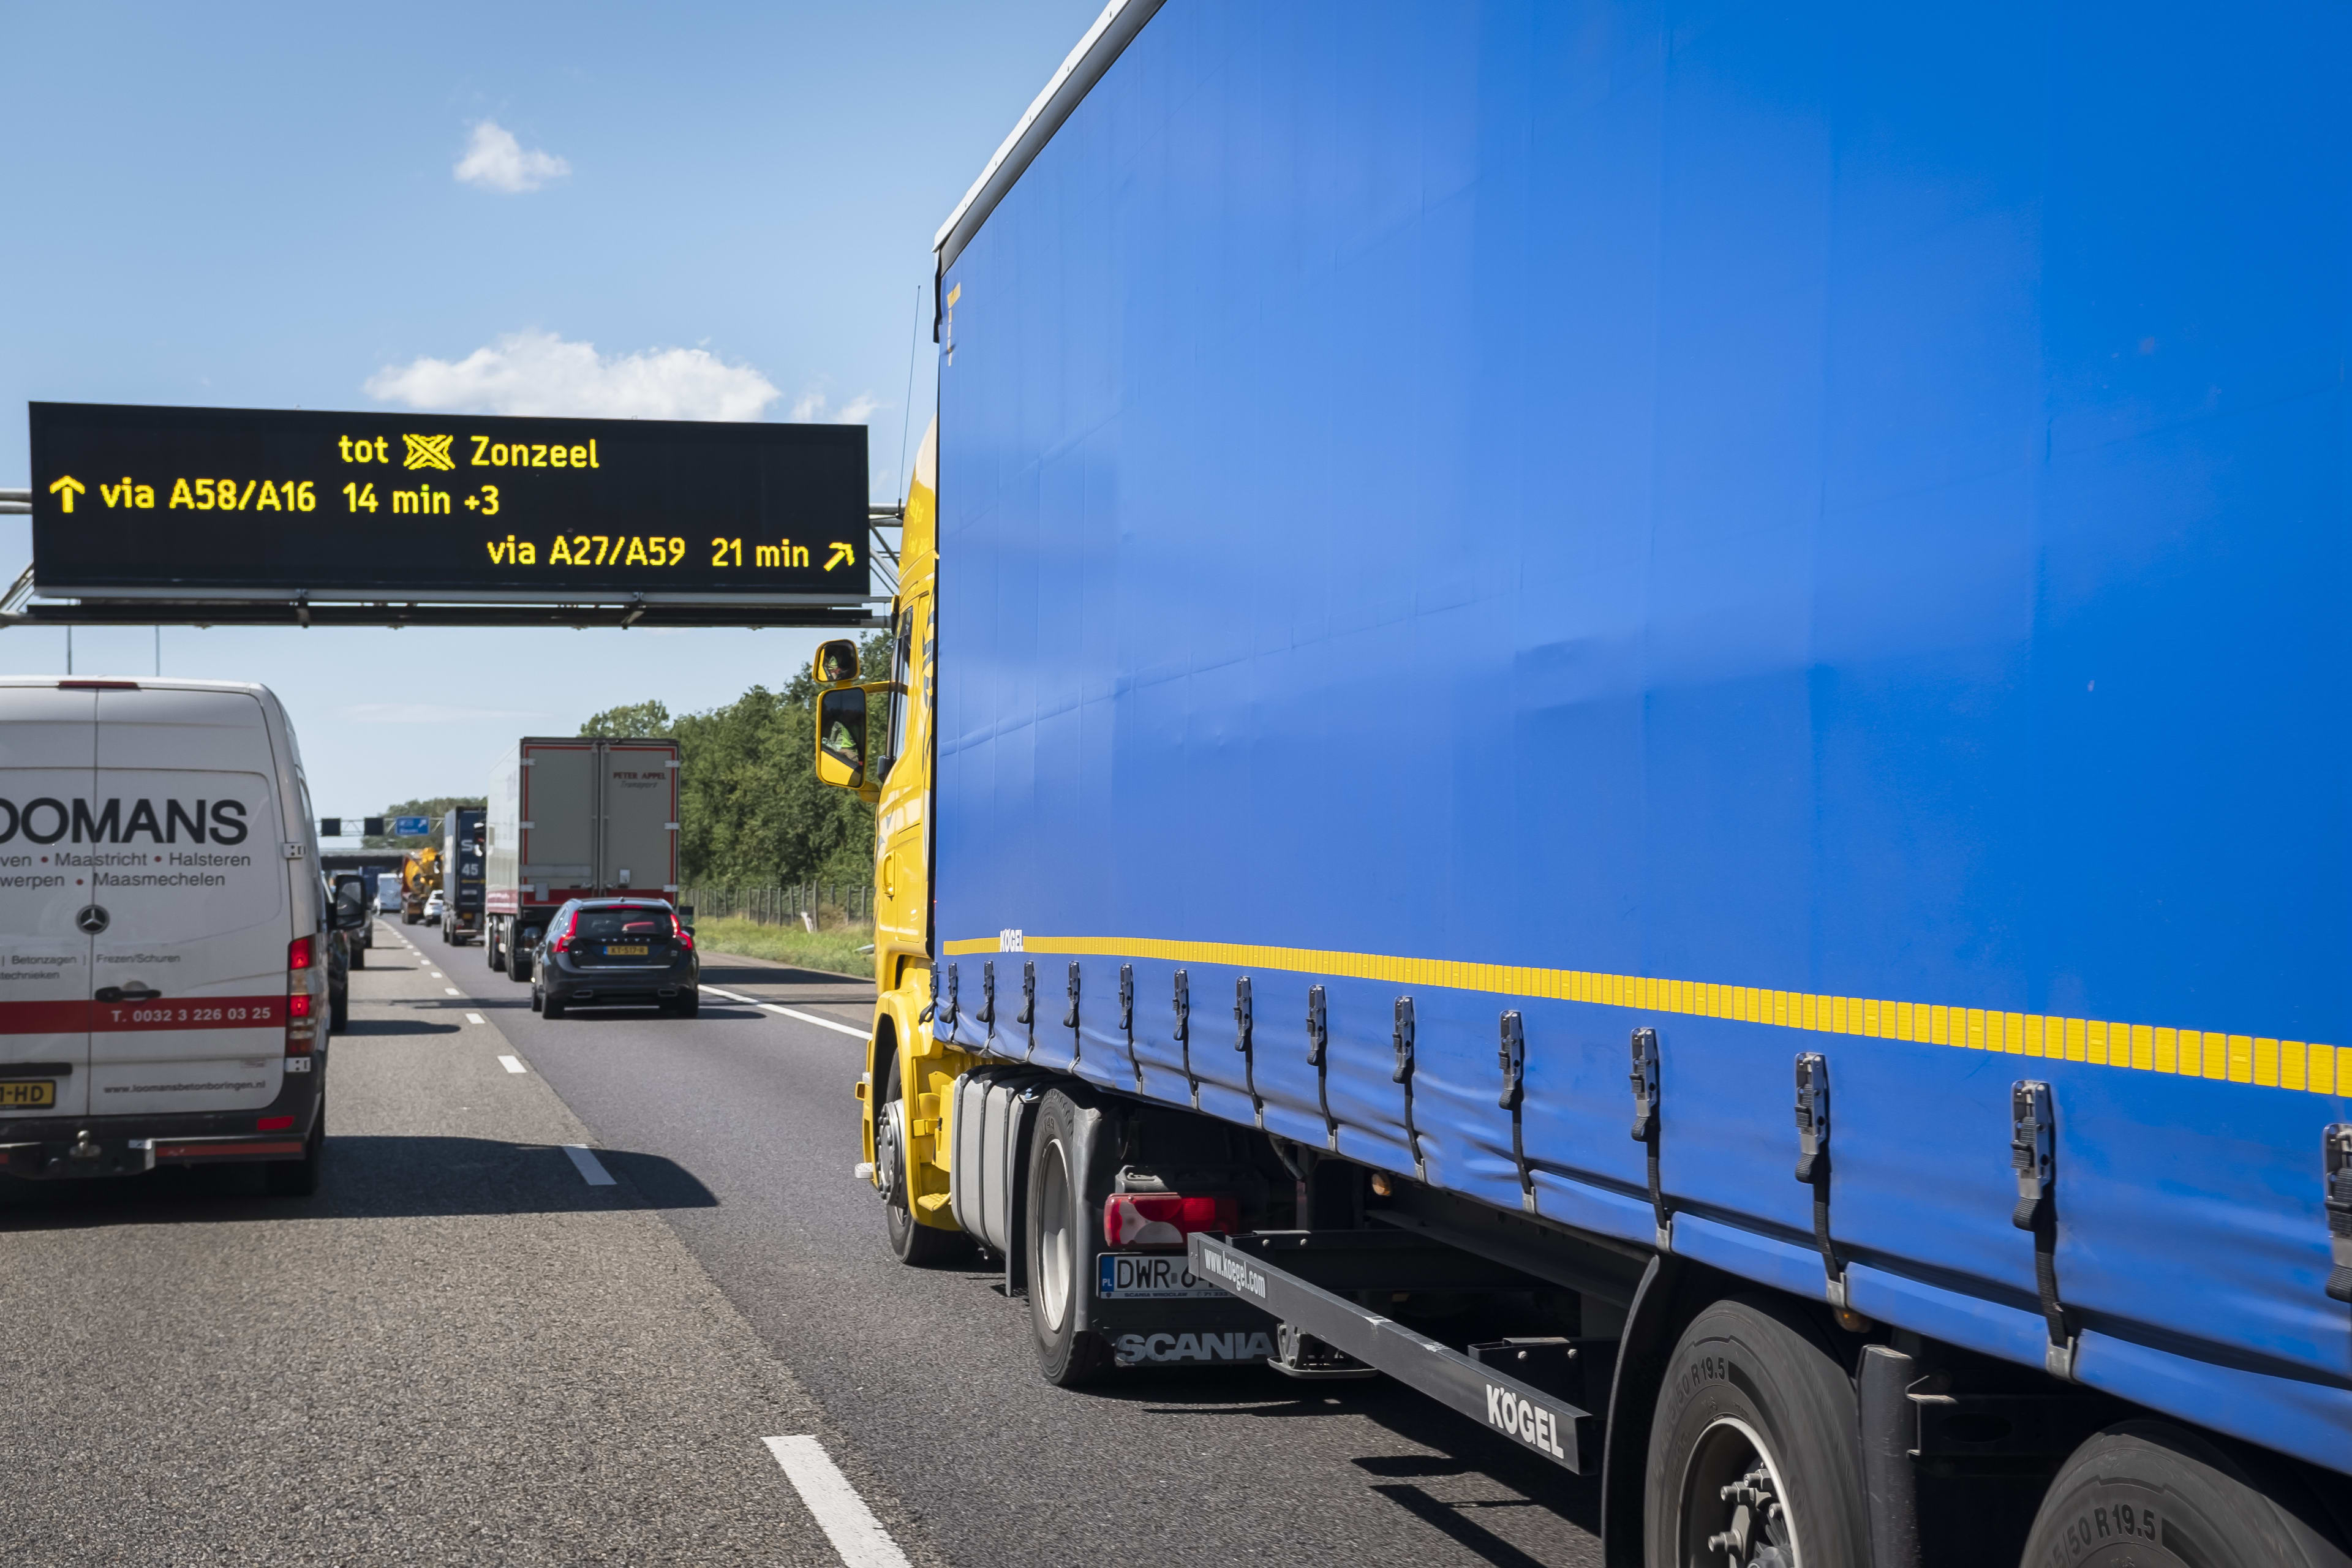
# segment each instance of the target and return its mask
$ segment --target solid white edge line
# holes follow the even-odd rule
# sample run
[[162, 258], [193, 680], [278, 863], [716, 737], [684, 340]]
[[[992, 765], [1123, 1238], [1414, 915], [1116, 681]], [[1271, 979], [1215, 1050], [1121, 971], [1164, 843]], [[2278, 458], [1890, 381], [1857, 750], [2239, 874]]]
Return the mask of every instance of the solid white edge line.
[[594, 1153], [584, 1145], [566, 1143], [562, 1146], [588, 1185], [594, 1186], [616, 1185], [615, 1180], [597, 1159]]
[[906, 1557], [815, 1436], [769, 1436], [762, 1439], [842, 1560], [845, 1568], [910, 1568]]
[[760, 1004], [763, 1008], [797, 1020], [852, 1036], [862, 1040], [869, 1037], [868, 1030], [773, 1004]]
[[478, 1013], [467, 1012], [466, 1016], [467, 1022], [474, 1025], [483, 1025], [486, 1021], [482, 1016]]
[[525, 1074], [528, 1070], [519, 1058], [512, 1055], [501, 1055], [497, 1058], [508, 1073], [519, 1075]]
[[868, 1030], [749, 996], [705, 984], [698, 987], [702, 992], [732, 1002], [756, 1006], [774, 1013], [864, 1039], [868, 1037]]

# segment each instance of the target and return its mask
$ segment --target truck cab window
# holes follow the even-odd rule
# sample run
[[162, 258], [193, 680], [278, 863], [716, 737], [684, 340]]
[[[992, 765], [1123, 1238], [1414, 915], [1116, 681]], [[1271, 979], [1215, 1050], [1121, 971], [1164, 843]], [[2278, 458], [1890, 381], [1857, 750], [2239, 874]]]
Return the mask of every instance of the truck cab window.
[[896, 689], [889, 696], [884, 752], [873, 776], [877, 782], [886, 777], [903, 750], [911, 699], [908, 689], [911, 677], [911, 658], [914, 633], [913, 611], [902, 611], [895, 630], [890, 679]]

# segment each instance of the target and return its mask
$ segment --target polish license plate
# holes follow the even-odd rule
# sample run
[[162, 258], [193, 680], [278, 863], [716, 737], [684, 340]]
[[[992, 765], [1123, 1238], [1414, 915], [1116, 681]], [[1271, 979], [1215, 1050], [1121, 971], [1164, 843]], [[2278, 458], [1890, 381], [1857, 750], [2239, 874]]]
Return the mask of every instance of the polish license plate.
[[1105, 1300], [1165, 1300], [1223, 1298], [1229, 1293], [1189, 1273], [1185, 1255], [1136, 1255], [1104, 1253], [1097, 1255], [1097, 1298]]
[[613, 944], [607, 943], [604, 950], [606, 956], [646, 956], [649, 952], [648, 944]]
[[54, 1080], [0, 1080], [0, 1110], [29, 1108], [50, 1108], [56, 1104], [56, 1086]]

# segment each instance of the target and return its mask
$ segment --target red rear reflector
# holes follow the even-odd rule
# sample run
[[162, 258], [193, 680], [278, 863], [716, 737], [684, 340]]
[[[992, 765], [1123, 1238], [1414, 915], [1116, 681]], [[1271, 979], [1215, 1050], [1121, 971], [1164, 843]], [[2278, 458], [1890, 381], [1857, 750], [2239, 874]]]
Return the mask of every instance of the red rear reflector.
[[289, 1018], [306, 1018], [311, 1016], [312, 998], [306, 993], [295, 993], [288, 997]]
[[1113, 1195], [1107, 1201], [1104, 1213], [1105, 1243], [1113, 1247], [1182, 1247], [1189, 1234], [1202, 1232], [1230, 1234], [1239, 1229], [1237, 1199], [1232, 1195], [1198, 1196], [1132, 1194]]
[[225, 1142], [198, 1141], [183, 1143], [156, 1142], [152, 1152], [157, 1160], [269, 1155], [299, 1155], [305, 1151], [300, 1141], [263, 1141]]
[[257, 1122], [257, 1130], [260, 1131], [272, 1131], [290, 1130], [294, 1124], [294, 1119], [291, 1115], [259, 1118]]

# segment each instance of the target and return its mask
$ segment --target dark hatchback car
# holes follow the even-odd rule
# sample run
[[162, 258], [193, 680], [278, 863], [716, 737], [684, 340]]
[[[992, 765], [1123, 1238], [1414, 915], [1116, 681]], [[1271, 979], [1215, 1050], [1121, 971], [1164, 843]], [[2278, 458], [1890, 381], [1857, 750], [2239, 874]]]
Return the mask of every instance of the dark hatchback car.
[[555, 910], [540, 942], [532, 972], [531, 1006], [550, 1018], [561, 1017], [572, 1005], [656, 1005], [675, 1016], [692, 1017], [698, 1013], [699, 963], [691, 933], [670, 904], [654, 900], [611, 898], [571, 900]]

